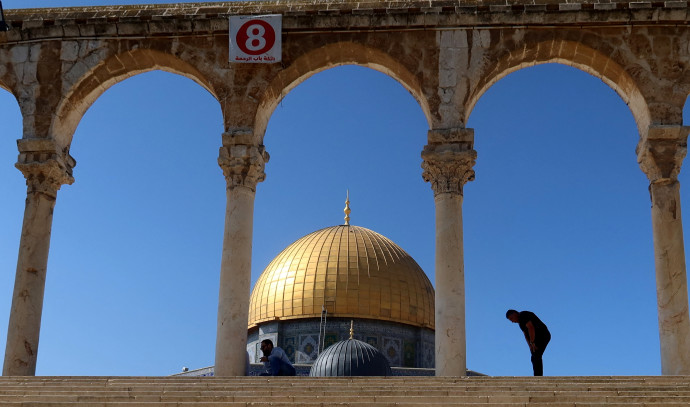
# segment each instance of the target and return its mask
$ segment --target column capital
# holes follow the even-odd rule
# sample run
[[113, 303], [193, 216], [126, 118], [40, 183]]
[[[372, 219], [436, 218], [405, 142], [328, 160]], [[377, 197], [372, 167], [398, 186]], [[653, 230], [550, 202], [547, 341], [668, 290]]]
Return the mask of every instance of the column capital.
[[223, 134], [223, 146], [220, 148], [218, 162], [226, 179], [228, 189], [232, 189], [239, 186], [247, 187], [255, 192], [257, 184], [265, 179], [265, 175], [264, 168], [270, 157], [263, 145], [254, 145], [250, 143], [251, 137], [250, 131], [232, 131]]
[[649, 127], [646, 135], [641, 138], [636, 148], [637, 160], [642, 170], [647, 176], [651, 184], [663, 183], [667, 183], [676, 181], [681, 168], [682, 162], [687, 153], [687, 140], [690, 127], [678, 125], [655, 125]]
[[427, 136], [429, 145], [440, 144], [457, 143], [462, 145], [465, 148], [469, 150], [473, 149], [474, 137], [474, 129], [470, 128], [465, 128], [455, 127], [457, 128], [435, 129], [429, 129]]
[[19, 139], [17, 143], [19, 152], [18, 161], [14, 166], [25, 175], [27, 186], [27, 193], [41, 193], [56, 199], [57, 192], [63, 184], [73, 184], [72, 169], [77, 163], [69, 154], [69, 148], [60, 149], [53, 140], [43, 139]]
[[429, 144], [424, 147], [421, 155], [423, 160], [422, 164], [424, 181], [430, 182], [435, 196], [445, 193], [462, 195], [465, 183], [474, 180], [475, 174], [473, 167], [476, 161], [477, 153], [473, 148], [474, 133], [473, 129], [458, 128], [452, 129], [430, 130], [428, 136]]

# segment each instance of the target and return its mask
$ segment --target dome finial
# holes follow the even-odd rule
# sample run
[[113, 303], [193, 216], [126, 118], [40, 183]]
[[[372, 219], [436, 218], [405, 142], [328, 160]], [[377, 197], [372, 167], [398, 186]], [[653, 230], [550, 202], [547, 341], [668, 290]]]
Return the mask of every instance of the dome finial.
[[349, 216], [351, 212], [349, 205], [350, 201], [349, 200], [349, 189], [347, 190], [346, 205], [344, 209], [345, 216], [344, 221], [345, 219], [345, 225], [349, 226], [350, 216]]
[[353, 338], [354, 334], [354, 330], [353, 326], [354, 322], [355, 321], [351, 320], [350, 334], [350, 338], [348, 339], [355, 339]]

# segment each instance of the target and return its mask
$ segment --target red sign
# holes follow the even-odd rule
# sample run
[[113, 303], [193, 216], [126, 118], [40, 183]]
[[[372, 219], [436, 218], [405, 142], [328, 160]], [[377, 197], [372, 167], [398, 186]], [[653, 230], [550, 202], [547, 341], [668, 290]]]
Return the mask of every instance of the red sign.
[[230, 16], [230, 61], [242, 63], [268, 63], [279, 62], [281, 59], [282, 48], [281, 37], [281, 15], [273, 15], [269, 16]]

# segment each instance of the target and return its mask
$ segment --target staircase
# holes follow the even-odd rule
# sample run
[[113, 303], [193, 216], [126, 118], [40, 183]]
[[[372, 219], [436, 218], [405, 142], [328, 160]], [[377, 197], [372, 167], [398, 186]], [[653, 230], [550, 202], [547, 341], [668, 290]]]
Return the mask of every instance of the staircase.
[[234, 377], [228, 378], [200, 377], [0, 377], [0, 407], [58, 407], [62, 406], [89, 407], [127, 407], [142, 406], [161, 407], [252, 406], [401, 406], [405, 407], [440, 406], [467, 406], [500, 407], [537, 406], [571, 407], [618, 406], [661, 407], [690, 406], [690, 376], [647, 376], [640, 377], [384, 377], [322, 378], [298, 377]]

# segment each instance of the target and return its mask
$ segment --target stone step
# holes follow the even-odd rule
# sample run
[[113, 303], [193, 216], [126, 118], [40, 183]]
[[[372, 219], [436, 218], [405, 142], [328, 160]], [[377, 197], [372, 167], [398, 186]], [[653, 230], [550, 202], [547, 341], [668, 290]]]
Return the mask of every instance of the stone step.
[[666, 392], [670, 391], [683, 392], [689, 391], [690, 387], [686, 386], [669, 386], [665, 387], [655, 386], [636, 386], [632, 387], [620, 386], [595, 387], [589, 386], [578, 387], [574, 386], [565, 387], [545, 386], [477, 386], [471, 387], [447, 386], [440, 387], [416, 386], [397, 386], [393, 384], [382, 386], [342, 386], [336, 383], [328, 386], [268, 386], [256, 383], [249, 385], [234, 385], [207, 387], [181, 385], [171, 386], [159, 386], [151, 385], [134, 387], [110, 386], [75, 386], [67, 384], [60, 386], [6, 386], [0, 385], [0, 394], [11, 392], [34, 391], [39, 392], [68, 391], [149, 392], [169, 392], [181, 390], [210, 392], [245, 391], [249, 392], [258, 391], [250, 387], [259, 387], [262, 392], [270, 394], [276, 392], [280, 393], [288, 388], [293, 392], [312, 392], [349, 391], [354, 389], [360, 392], [385, 392], [394, 389], [408, 393], [421, 392], [441, 392], [470, 393], [479, 391], [484, 392], [566, 392], [570, 391], [611, 392]]
[[153, 402], [166, 402], [170, 401], [191, 402], [246, 402], [261, 401], [301, 403], [313, 401], [330, 402], [346, 401], [377, 402], [395, 402], [399, 403], [411, 401], [437, 403], [445, 402], [457, 404], [466, 403], [540, 403], [563, 402], [595, 402], [599, 403], [614, 402], [639, 403], [656, 402], [675, 402], [679, 405], [690, 405], [690, 397], [669, 395], [659, 396], [619, 396], [582, 394], [570, 395], [514, 395], [506, 394], [467, 396], [391, 395], [379, 396], [351, 394], [347, 395], [296, 395], [266, 396], [258, 394], [250, 396], [237, 396], [233, 395], [221, 396], [192, 395], [100, 395], [80, 394], [54, 395], [28, 395], [4, 397], [0, 397], [0, 402], [34, 402], [45, 401], [68, 402], [126, 402], [130, 401]]
[[304, 386], [327, 387], [335, 384], [348, 387], [381, 387], [395, 385], [402, 385], [414, 387], [439, 387], [452, 386], [469, 388], [479, 386], [510, 387], [557, 387], [583, 387], [602, 388], [611, 387], [622, 388], [658, 386], [662, 388], [690, 386], [690, 381], [669, 381], [665, 382], [645, 381], [550, 381], [546, 380], [538, 381], [498, 381], [476, 380], [466, 381], [429, 381], [405, 382], [388, 380], [353, 381], [349, 379], [323, 381], [313, 380], [309, 378], [283, 378], [244, 380], [219, 380], [211, 378], [206, 378], [206, 382], [189, 381], [174, 382], [150, 380], [128, 381], [110, 380], [104, 381], [94, 380], [73, 381], [69, 380], [36, 382], [38, 381], [0, 381], [0, 386], [33, 386], [37, 387], [62, 386], [68, 384], [76, 386], [105, 387], [120, 387], [124, 388], [154, 386], [158, 387], [195, 386], [207, 388], [229, 386], [254, 385], [258, 384], [269, 387], [292, 386]]
[[[356, 382], [367, 382], [371, 383], [382, 382], [414, 383], [418, 382], [431, 383], [480, 383], [484, 382], [505, 383], [525, 382], [552, 383], [609, 383], [613, 382], [626, 383], [651, 383], [656, 382], [665, 383], [677, 381], [688, 383], [684, 376], [673, 376], [666, 380], [659, 380], [655, 378], [646, 377], [637, 379], [601, 378], [593, 377], [585, 380], [581, 378], [571, 377], [553, 377], [536, 379], [514, 378], [510, 377], [502, 378], [473, 377], [469, 378], [458, 378], [418, 377], [415, 381], [408, 378], [403, 379], [396, 377], [373, 377], [368, 380], [361, 380], [362, 378], [343, 378], [295, 377], [273, 377], [269, 378], [258, 376], [254, 377], [229, 378], [211, 377], [205, 377], [201, 378], [191, 377], [165, 380], [161, 378], [148, 377], [134, 378], [91, 377], [85, 378], [47, 378], [41, 382], [47, 383], [58, 382], [85, 382], [140, 383], [147, 380], [159, 383], [188, 383], [203, 379], [215, 382], [254, 382], [258, 380], [270, 381], [283, 380], [309, 380], [316, 383], [324, 383], [337, 381]], [[0, 377], [0, 382], [7, 383], [36, 382], [26, 377]]]
[[290, 382], [301, 383], [307, 381], [315, 384], [342, 383], [361, 384], [370, 383], [374, 384], [403, 383], [446, 384], [451, 383], [462, 384], [501, 383], [518, 384], [528, 383], [547, 384], [609, 384], [613, 383], [628, 384], [670, 383], [685, 384], [690, 383], [690, 377], [682, 376], [672, 376], [662, 379], [652, 377], [634, 378], [604, 378], [592, 377], [585, 379], [578, 377], [554, 377], [532, 378], [509, 377], [481, 378], [455, 378], [419, 377], [414, 379], [408, 378], [403, 379], [392, 377], [373, 377], [368, 379], [361, 377], [352, 378], [284, 377], [255, 377], [221, 378], [213, 377], [172, 379], [151, 377], [136, 377], [132, 378], [110, 377], [82, 377], [78, 378], [50, 377], [41, 378], [21, 377], [6, 377], [0, 377], [0, 384], [23, 383], [43, 384], [62, 383], [117, 384], [140, 384], [145, 383], [168, 384], [182, 384], [199, 383], [211, 385], [225, 383], [255, 383], [259, 382], [272, 383], [281, 383]]
[[[56, 389], [52, 390], [44, 389], [33, 390], [23, 389], [0, 389], [0, 397], [7, 396], [14, 396], [27, 394], [40, 395], [53, 395], [80, 393], [94, 395], [110, 395], [125, 396], [133, 394], [142, 395], [150, 395], [163, 394], [172, 396], [195, 395], [221, 396], [231, 394], [237, 396], [251, 396], [259, 393], [265, 395], [282, 395], [286, 390], [267, 392], [261, 389], [255, 390], [214, 390], [204, 391], [184, 389], [163, 391], [149, 390], [141, 391], [111, 390], [99, 390], [76, 388], [70, 389]], [[582, 391], [571, 390], [565, 391], [541, 390], [536, 391], [522, 390], [502, 390], [490, 389], [470, 391], [442, 389], [436, 390], [427, 390], [394, 389], [388, 388], [377, 390], [358, 390], [357, 395], [416, 395], [422, 393], [426, 395], [453, 396], [474, 395], [478, 393], [487, 394], [499, 394], [503, 393], [514, 394], [549, 395], [564, 395], [582, 394]], [[670, 391], [619, 391], [613, 390], [601, 391], [585, 391], [589, 394], [604, 396], [620, 396], [661, 395], [668, 394]], [[322, 395], [335, 396], [352, 394], [352, 391], [337, 389], [328, 390], [322, 389], [289, 389], [291, 395]], [[672, 391], [677, 396], [690, 396], [690, 391], [686, 390]]]
[[149, 406], [153, 407], [256, 406], [370, 406], [374, 407], [391, 406], [413, 407], [418, 406], [490, 406], [513, 407], [538, 406], [560, 407], [629, 406], [651, 407], [690, 406], [690, 377], [549, 377], [545, 378], [507, 377], [452, 378], [438, 377], [355, 378], [261, 377], [211, 378], [168, 377], [0, 377], [0, 407], [118, 407]]
[[263, 389], [272, 390], [281, 389], [288, 387], [295, 390], [300, 389], [328, 389], [334, 386], [347, 389], [352, 388], [377, 390], [395, 387], [404, 388], [412, 390], [421, 390], [457, 389], [465, 391], [472, 391], [477, 389], [506, 390], [516, 389], [533, 391], [544, 390], [565, 390], [569, 389], [582, 390], [625, 390], [629, 391], [658, 389], [662, 390], [689, 388], [687, 384], [660, 385], [656, 384], [640, 385], [613, 384], [603, 385], [593, 385], [583, 384], [579, 385], [531, 384], [491, 384], [493, 383], [467, 385], [450, 383], [442, 385], [388, 383], [378, 384], [355, 384], [335, 382], [321, 385], [310, 383], [265, 383], [261, 382], [245, 383], [224, 383], [211, 386], [193, 383], [167, 384], [150, 383], [131, 385], [114, 384], [100, 385], [73, 383], [68, 383], [46, 385], [24, 384], [0, 384], [0, 389], [63, 389], [68, 387], [78, 389], [137, 390], [141, 391], [149, 389], [161, 390], [174, 389], [182, 387], [190, 389], [211, 390], [224, 390], [230, 388], [239, 388], [260, 385]]
[[355, 389], [333, 388], [329, 389], [317, 388], [279, 389], [270, 390], [266, 389], [251, 390], [230, 388], [222, 390], [214, 389], [215, 390], [189, 389], [181, 386], [174, 389], [157, 389], [153, 388], [139, 389], [121, 389], [101, 390], [78, 388], [46, 389], [6, 389], [0, 390], [0, 395], [11, 395], [32, 393], [37, 394], [49, 394], [69, 392], [73, 393], [100, 392], [129, 394], [133, 393], [144, 394], [175, 394], [180, 391], [189, 394], [229, 394], [246, 395], [259, 393], [267, 395], [278, 395], [288, 391], [294, 394], [328, 394], [332, 395], [355, 392], [359, 394], [379, 395], [396, 394], [414, 395], [420, 393], [442, 395], [473, 395], [478, 393], [485, 394], [493, 393], [530, 394], [543, 393], [548, 394], [591, 393], [615, 395], [621, 395], [664, 394], [672, 392], [678, 395], [688, 395], [687, 388], [649, 389], [637, 389], [633, 390], [617, 389], [569, 389], [563, 390], [543, 388], [533, 389], [508, 388], [504, 389], [497, 388], [479, 389], [412, 389], [406, 388], [402, 389], [395, 386], [377, 389]]
[[312, 402], [295, 404], [290, 402], [286, 403], [264, 402], [259, 401], [250, 403], [236, 402], [155, 402], [151, 403], [141, 402], [95, 403], [78, 403], [38, 402], [0, 403], [1, 407], [67, 407], [71, 406], [86, 407], [203, 407], [293, 407], [297, 406], [312, 407], [329, 407], [333, 406], [350, 407], [425, 407], [429, 406], [436, 407], [444, 406], [473, 407], [524, 407], [528, 406], [569, 407], [681, 407], [685, 405], [674, 402], [644, 403], [575, 403], [571, 402], [539, 404], [531, 403], [468, 403], [458, 404], [422, 402], [389, 403], [385, 402], [376, 403], [366, 402], [336, 402], [332, 403]]
[[398, 394], [411, 395], [422, 393], [432, 395], [466, 395], [502, 393], [520, 394], [524, 393], [535, 394], [561, 394], [561, 395], [586, 393], [604, 395], [624, 395], [628, 396], [643, 395], [662, 395], [671, 392], [679, 396], [690, 396], [690, 391], [689, 387], [676, 387], [661, 389], [655, 387], [647, 389], [624, 389], [620, 388], [600, 389], [573, 389], [533, 388], [491, 387], [467, 389], [445, 388], [399, 388], [392, 386], [377, 388], [350, 388], [340, 387], [336, 385], [329, 388], [313, 387], [286, 387], [269, 390], [265, 388], [248, 389], [244, 387], [233, 387], [206, 389], [181, 386], [166, 389], [151, 387], [136, 389], [77, 387], [70, 386], [49, 388], [43, 387], [0, 387], [0, 395], [43, 394], [78, 393], [103, 394], [118, 394], [122, 395], [135, 394], [168, 394], [172, 395], [193, 394], [224, 395], [224, 394], [251, 395], [258, 393], [269, 395], [278, 395], [288, 391], [292, 394], [322, 394], [327, 395], [350, 394], [354, 391], [361, 395], [394, 395]]

